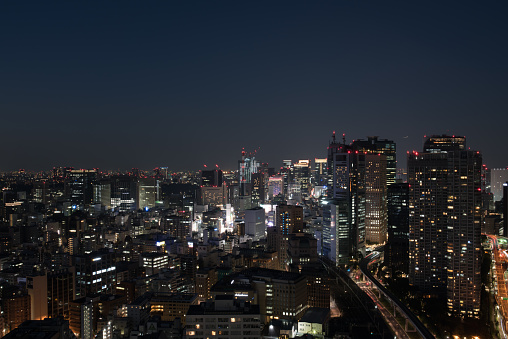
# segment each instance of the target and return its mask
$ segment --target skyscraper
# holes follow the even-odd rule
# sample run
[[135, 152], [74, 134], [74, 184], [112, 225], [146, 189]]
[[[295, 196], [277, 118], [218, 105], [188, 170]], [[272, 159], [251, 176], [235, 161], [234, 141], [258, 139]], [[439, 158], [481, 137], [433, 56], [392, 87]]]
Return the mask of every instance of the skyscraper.
[[381, 154], [365, 154], [365, 225], [366, 241], [369, 243], [384, 243], [387, 239], [387, 205], [386, 156]]
[[327, 257], [338, 265], [346, 265], [353, 259], [356, 254], [356, 247], [355, 237], [356, 231], [352, 227], [350, 220], [350, 215], [351, 211], [349, 202], [345, 199], [333, 199], [325, 201], [323, 208], [323, 218], [322, 247], [321, 252], [323, 256]]
[[314, 182], [315, 186], [326, 186], [327, 184], [327, 177], [328, 173], [327, 166], [327, 159], [325, 158], [321, 159], [319, 158], [315, 158], [314, 163], [315, 163], [314, 172]]
[[[341, 223], [341, 230], [345, 231], [347, 228], [350, 250], [348, 250], [354, 257], [361, 253], [364, 254], [366, 236], [365, 229], [365, 208], [366, 204], [365, 195], [366, 191], [365, 182], [365, 174], [366, 154], [353, 151], [350, 146], [345, 144], [345, 139], [342, 143], [336, 142], [334, 133], [332, 141], [328, 147], [328, 174], [327, 197], [330, 200], [335, 200], [333, 204], [340, 207], [339, 212]], [[337, 230], [333, 230], [333, 220], [330, 216], [331, 219], [323, 218], [323, 235], [330, 233], [330, 241], [336, 241], [338, 238], [334, 235]], [[329, 208], [330, 203], [323, 208]], [[323, 244], [328, 240], [323, 238]], [[337, 246], [332, 244], [330, 247]]]
[[409, 186], [407, 183], [397, 182], [388, 187], [387, 201], [388, 209], [388, 241], [385, 247], [385, 264], [392, 270], [392, 274], [396, 276], [396, 272], [408, 273], [409, 265], [408, 261], [409, 251]]
[[490, 170], [490, 191], [493, 195], [494, 201], [500, 201], [503, 196], [503, 184], [508, 181], [508, 168], [494, 168]]
[[286, 262], [288, 257], [288, 243], [290, 234], [299, 233], [303, 232], [304, 223], [303, 220], [303, 206], [285, 205], [278, 205], [276, 211], [276, 218], [277, 240], [277, 246], [279, 253], [279, 258], [282, 270], [285, 269]]
[[253, 208], [262, 204], [265, 202], [265, 174], [260, 172], [256, 173], [253, 173], [252, 176], [252, 204]]
[[408, 158], [408, 179], [410, 187], [410, 223], [409, 272], [410, 282], [427, 292], [446, 295], [449, 314], [465, 317], [479, 317], [481, 280], [480, 275], [481, 253], [480, 247], [481, 225], [481, 174], [482, 158], [480, 152], [467, 150], [465, 138], [452, 136], [432, 136], [425, 141], [423, 153], [412, 152]]
[[381, 154], [386, 156], [386, 180], [388, 186], [395, 182], [397, 166], [396, 155], [396, 145], [394, 141], [386, 139], [380, 139], [376, 136], [369, 136], [366, 140], [360, 139], [353, 141], [352, 146], [353, 150], [365, 153]]
[[310, 160], [300, 160], [293, 165], [293, 178], [300, 183], [301, 191], [302, 195], [308, 196], [310, 192], [310, 181], [311, 177], [310, 172]]
[[66, 173], [67, 188], [71, 204], [77, 207], [87, 205], [92, 203], [93, 199], [93, 184], [97, 179], [97, 169], [89, 169], [91, 170], [83, 169], [76, 170], [74, 169], [68, 169]]
[[222, 186], [223, 180], [223, 175], [222, 170], [202, 170], [201, 173], [201, 186], [210, 187], [218, 187]]

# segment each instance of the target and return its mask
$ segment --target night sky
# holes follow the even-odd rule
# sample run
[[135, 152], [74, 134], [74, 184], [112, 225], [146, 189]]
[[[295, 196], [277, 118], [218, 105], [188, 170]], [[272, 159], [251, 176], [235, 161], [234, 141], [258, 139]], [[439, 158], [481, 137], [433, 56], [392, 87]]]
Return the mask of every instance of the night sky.
[[0, 114], [1, 118], [0, 171], [20, 169], [43, 170], [58, 166], [110, 169], [151, 168], [164, 165], [173, 170], [198, 170], [205, 164], [234, 169], [243, 147], [249, 150], [259, 149], [258, 159], [278, 168], [284, 159], [311, 159], [324, 156], [333, 130], [339, 134], [346, 133], [347, 141], [375, 135], [397, 141], [399, 167], [405, 167], [407, 150], [421, 150], [424, 135], [447, 133], [466, 136], [471, 149], [481, 150], [488, 167], [505, 167], [508, 162], [508, 2], [478, 2], [378, 1], [206, 1], [200, 2], [146, 1], [0, 1]]

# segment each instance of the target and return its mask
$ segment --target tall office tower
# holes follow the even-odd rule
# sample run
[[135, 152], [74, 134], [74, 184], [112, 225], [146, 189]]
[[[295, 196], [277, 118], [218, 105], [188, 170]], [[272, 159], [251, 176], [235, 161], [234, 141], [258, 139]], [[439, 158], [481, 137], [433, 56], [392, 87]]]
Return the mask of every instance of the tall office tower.
[[325, 201], [323, 208], [323, 224], [321, 252], [323, 256], [327, 257], [338, 265], [346, 265], [355, 257], [355, 238], [351, 236], [356, 233], [352, 228], [350, 220], [350, 203], [345, 199], [333, 199]]
[[253, 174], [252, 175], [252, 207], [256, 207], [265, 202], [265, 174], [263, 173], [255, 173]]
[[223, 185], [219, 187], [213, 186], [204, 186], [200, 187], [201, 197], [201, 205], [208, 205], [210, 209], [217, 207], [218, 208], [225, 208], [229, 202], [228, 197], [228, 189], [226, 185]]
[[394, 141], [385, 139], [380, 139], [376, 136], [369, 136], [367, 140], [360, 139], [353, 141], [352, 145], [352, 149], [356, 151], [367, 153], [377, 154], [381, 154], [386, 156], [386, 180], [388, 186], [395, 182], [396, 176], [397, 167], [396, 154], [396, 145]]
[[302, 233], [304, 228], [303, 215], [303, 206], [287, 205], [278, 205], [276, 211], [276, 216], [277, 242], [277, 248], [279, 252], [279, 260], [281, 269], [285, 270], [288, 258], [288, 243], [290, 235], [296, 233]]
[[503, 197], [503, 184], [508, 181], [508, 168], [494, 168], [490, 170], [490, 190], [494, 197], [494, 201], [500, 201]]
[[276, 226], [281, 233], [286, 236], [293, 233], [302, 233], [304, 228], [303, 215], [303, 206], [285, 205], [278, 205], [276, 209]]
[[481, 247], [480, 239], [481, 233], [481, 174], [482, 158], [479, 152], [466, 149], [465, 137], [445, 136], [431, 136], [425, 141], [423, 154], [414, 152], [408, 156], [408, 180], [410, 187], [410, 270], [409, 275], [411, 283], [430, 293], [446, 294], [449, 314], [465, 317], [479, 317], [481, 279], [480, 281]]
[[99, 204], [105, 208], [107, 210], [111, 209], [111, 184], [109, 180], [101, 180], [93, 184], [93, 188], [94, 204]]
[[408, 275], [409, 265], [408, 259], [409, 253], [409, 184], [400, 182], [396, 182], [388, 187], [387, 199], [388, 211], [388, 241], [385, 247], [385, 263], [391, 270], [394, 277], [399, 271]]
[[258, 168], [260, 167], [260, 163], [255, 158], [255, 153], [251, 153], [247, 154], [247, 152], [243, 150], [242, 153], [242, 158], [239, 162], [239, 178], [240, 192], [240, 196], [246, 196], [250, 195], [251, 190], [251, 186], [252, 174], [258, 172]]
[[110, 177], [111, 189], [111, 208], [113, 209], [117, 208], [121, 212], [127, 212], [132, 211], [136, 209], [137, 189], [136, 178], [128, 175], [119, 175]]
[[366, 241], [370, 243], [384, 243], [387, 239], [387, 198], [386, 165], [386, 156], [379, 154], [365, 154], [365, 219]]
[[265, 210], [260, 207], [255, 208], [251, 209], [245, 211], [245, 234], [252, 236], [254, 240], [258, 240], [265, 236], [265, 231], [266, 227], [265, 222]]
[[327, 160], [326, 158], [321, 159], [319, 158], [315, 158], [314, 161], [314, 186], [326, 186], [327, 184], [328, 177]]
[[92, 203], [93, 199], [93, 184], [97, 179], [97, 169], [92, 169], [88, 170], [84, 169], [75, 170], [71, 169], [66, 172], [66, 177], [67, 189], [70, 201], [72, 205], [76, 205], [78, 207], [87, 205]]
[[201, 173], [201, 186], [210, 187], [221, 187], [223, 182], [223, 175], [222, 170], [216, 169], [218, 170], [202, 170]]
[[448, 194], [446, 190], [448, 169], [446, 153], [426, 153], [420, 154], [415, 152], [408, 155], [408, 181], [410, 189], [410, 203], [409, 216], [410, 220], [409, 247], [409, 273], [410, 283], [425, 291], [434, 291], [442, 295], [446, 292], [446, 276], [447, 262], [446, 258], [447, 216], [447, 206]]
[[311, 184], [311, 175], [310, 160], [299, 160], [297, 163], [293, 164], [293, 179], [300, 183], [300, 188], [302, 196], [307, 196], [310, 194]]
[[[352, 248], [353, 257], [360, 253], [364, 256], [365, 248], [365, 196], [366, 192], [365, 181], [365, 176], [366, 154], [352, 151], [350, 146], [345, 144], [345, 140], [341, 143], [336, 141], [334, 132], [332, 141], [328, 147], [328, 174], [327, 197], [330, 200], [337, 200], [333, 203], [340, 206], [340, 220], [347, 218], [347, 227], [341, 228], [343, 230], [348, 229], [348, 235]], [[324, 218], [323, 229], [332, 228], [334, 225], [327, 223]], [[335, 241], [339, 238], [334, 238], [334, 232], [330, 232], [331, 236], [329, 241]]]
[[152, 208], [156, 206], [156, 202], [159, 200], [160, 192], [159, 180], [155, 178], [139, 178], [137, 184], [137, 190], [138, 196], [137, 201], [138, 205], [138, 209], [147, 209]]
[[280, 195], [278, 194], [284, 195], [284, 180], [282, 176], [272, 176], [269, 178], [268, 185], [268, 197], [270, 200], [274, 197]]
[[290, 160], [283, 160], [283, 164], [282, 166], [279, 174], [282, 176], [283, 180], [283, 184], [284, 190], [283, 188], [283, 193], [286, 197], [288, 189], [289, 182], [290, 183], [293, 179], [293, 168], [292, 161]]
[[105, 249], [98, 251], [83, 255], [78, 255], [73, 257], [76, 270], [76, 297], [79, 298], [98, 293], [113, 293], [116, 276], [115, 254]]

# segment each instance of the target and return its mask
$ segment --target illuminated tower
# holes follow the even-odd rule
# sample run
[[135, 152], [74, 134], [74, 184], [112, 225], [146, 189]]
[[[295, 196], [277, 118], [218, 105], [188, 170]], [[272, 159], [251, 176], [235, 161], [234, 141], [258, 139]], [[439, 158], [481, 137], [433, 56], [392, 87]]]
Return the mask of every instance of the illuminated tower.
[[308, 196], [310, 192], [310, 181], [311, 177], [310, 172], [310, 160], [300, 160], [293, 165], [293, 178], [300, 183], [301, 192], [304, 196]]
[[83, 169], [76, 170], [74, 169], [69, 169], [66, 173], [67, 188], [71, 204], [76, 206], [76, 208], [91, 204], [93, 200], [93, 184], [97, 179], [97, 169], [89, 169], [91, 170]]
[[387, 239], [387, 224], [388, 220], [387, 211], [387, 198], [386, 165], [386, 156], [381, 154], [364, 154], [365, 158], [365, 215], [365, 225], [366, 241], [370, 243], [384, 243]]
[[376, 136], [369, 136], [366, 140], [360, 139], [353, 141], [352, 146], [353, 150], [365, 153], [377, 154], [386, 155], [386, 181], [387, 185], [391, 185], [395, 182], [396, 174], [396, 145], [394, 141], [386, 139], [380, 139]]
[[[334, 133], [332, 140], [328, 147], [328, 173], [327, 198], [336, 206], [340, 206], [336, 211], [337, 220], [341, 219], [340, 228], [335, 230], [344, 236], [347, 231], [347, 242], [345, 238], [339, 243], [335, 244], [338, 253], [349, 253], [348, 258], [355, 257], [360, 254], [364, 255], [366, 235], [365, 231], [366, 203], [365, 196], [366, 192], [365, 179], [366, 154], [353, 151], [350, 145], [346, 145], [344, 135], [342, 143], [337, 142]], [[333, 244], [327, 245], [326, 242], [331, 241], [338, 241], [338, 237], [334, 237], [334, 231], [329, 229], [335, 226], [331, 223], [334, 219], [330, 218], [329, 220], [324, 219], [323, 226], [323, 234], [331, 234], [329, 239], [323, 238], [323, 246], [329, 248], [333, 248]], [[329, 203], [322, 208], [326, 209], [330, 207]], [[336, 246], [347, 246], [347, 249], [343, 248], [339, 248]], [[322, 213], [328, 213], [328, 210]]]
[[476, 151], [466, 150], [465, 138], [452, 136], [432, 136], [425, 141], [423, 153], [414, 152], [408, 156], [408, 180], [410, 187], [409, 197], [410, 201], [410, 221], [409, 274], [410, 282], [428, 293], [447, 296], [447, 303], [449, 314], [465, 317], [479, 317], [481, 280], [480, 275], [481, 253], [481, 174], [482, 158], [480, 153]]
[[302, 233], [304, 225], [303, 218], [303, 206], [287, 205], [278, 205], [276, 211], [276, 218], [277, 240], [277, 247], [279, 250], [279, 259], [282, 269], [285, 269], [287, 258], [288, 260], [288, 243], [290, 234]]
[[328, 173], [327, 166], [327, 160], [326, 158], [322, 159], [318, 158], [315, 158], [314, 163], [315, 163], [314, 172], [314, 178], [315, 182], [314, 182], [316, 186], [326, 186], [327, 184], [327, 177]]

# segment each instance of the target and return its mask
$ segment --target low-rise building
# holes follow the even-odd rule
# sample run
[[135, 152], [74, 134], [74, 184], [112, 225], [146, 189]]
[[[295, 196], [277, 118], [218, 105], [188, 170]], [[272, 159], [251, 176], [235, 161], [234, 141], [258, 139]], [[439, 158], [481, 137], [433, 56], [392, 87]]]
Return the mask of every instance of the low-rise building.
[[257, 339], [261, 337], [261, 318], [259, 305], [255, 305], [235, 299], [233, 295], [217, 295], [215, 300], [202, 303], [199, 305], [190, 306], [186, 319], [187, 324], [185, 332], [186, 338], [200, 338], [204, 339], [212, 337], [238, 339]]

